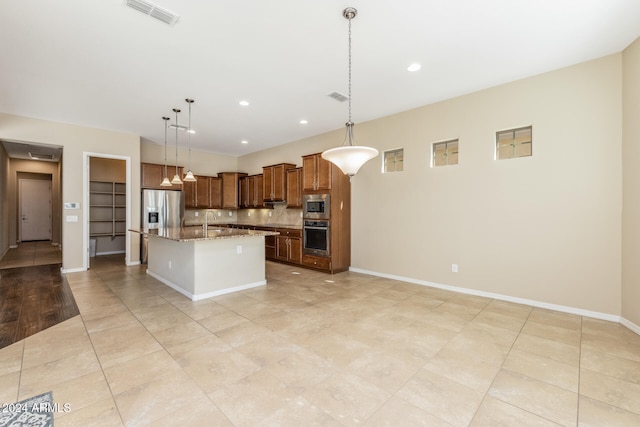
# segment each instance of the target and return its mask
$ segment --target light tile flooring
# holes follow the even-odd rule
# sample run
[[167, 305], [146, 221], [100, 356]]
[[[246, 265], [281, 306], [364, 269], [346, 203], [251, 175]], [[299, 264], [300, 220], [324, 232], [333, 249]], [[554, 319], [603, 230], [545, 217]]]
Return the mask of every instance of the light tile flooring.
[[618, 324], [348, 272], [332, 276], [267, 262], [268, 285], [195, 303], [144, 274], [144, 267], [126, 267], [108, 258], [97, 260], [91, 271], [67, 275], [82, 315], [0, 350], [0, 403], [11, 403], [52, 389], [55, 402], [69, 404], [71, 412], [56, 412], [56, 426], [156, 425], [161, 426], [350, 426], [355, 425], [378, 426], [640, 426], [640, 337]]
[[23, 267], [38, 265], [43, 265], [61, 263], [61, 251], [59, 246], [52, 245], [50, 241], [38, 241], [36, 242], [21, 242], [17, 248], [12, 248], [4, 255], [0, 261], [0, 269]]

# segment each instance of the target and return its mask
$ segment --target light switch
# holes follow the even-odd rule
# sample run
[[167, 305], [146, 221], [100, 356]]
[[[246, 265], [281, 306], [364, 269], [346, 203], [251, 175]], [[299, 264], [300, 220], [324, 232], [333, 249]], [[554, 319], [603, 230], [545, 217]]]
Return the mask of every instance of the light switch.
[[78, 222], [78, 216], [76, 215], [67, 215], [66, 218], [66, 222], [70, 223], [73, 222]]

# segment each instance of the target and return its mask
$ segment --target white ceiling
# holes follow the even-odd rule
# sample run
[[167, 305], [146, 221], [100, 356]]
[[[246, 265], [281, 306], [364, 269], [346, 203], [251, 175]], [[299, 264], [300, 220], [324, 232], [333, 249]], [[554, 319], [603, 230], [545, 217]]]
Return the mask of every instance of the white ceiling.
[[[197, 132], [192, 138], [192, 148], [237, 156], [343, 127], [347, 119], [347, 105], [326, 96], [335, 91], [347, 94], [347, 21], [341, 11], [349, 5], [359, 9], [353, 23], [353, 121], [358, 123], [621, 51], [640, 35], [640, 0], [255, 0], [154, 0], [156, 4], [180, 15], [180, 21], [172, 27], [125, 6], [124, 0], [0, 0], [0, 38], [2, 42], [0, 73], [0, 112], [132, 133], [161, 144], [164, 139], [162, 115], [173, 117], [172, 107], [188, 110], [184, 98], [194, 98], [192, 125]], [[405, 70], [413, 62], [422, 63], [422, 70], [412, 74]], [[252, 102], [247, 108], [237, 105], [242, 98]], [[185, 112], [178, 118], [181, 124], [188, 122]], [[185, 134], [180, 134], [180, 144], [186, 144]], [[299, 125], [301, 119], [308, 119], [308, 125]], [[169, 142], [173, 142], [175, 133], [169, 132]]]

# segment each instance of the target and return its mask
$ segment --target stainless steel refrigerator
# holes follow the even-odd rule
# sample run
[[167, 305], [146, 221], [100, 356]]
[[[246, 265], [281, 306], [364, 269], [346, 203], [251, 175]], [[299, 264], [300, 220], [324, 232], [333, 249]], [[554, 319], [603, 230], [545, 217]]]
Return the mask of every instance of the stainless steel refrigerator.
[[[141, 222], [145, 231], [147, 230], [163, 228], [181, 227], [184, 214], [184, 197], [182, 191], [166, 190], [156, 190], [144, 189], [142, 192], [142, 218]], [[148, 251], [148, 243], [146, 235], [141, 243], [141, 263], [147, 263]]]

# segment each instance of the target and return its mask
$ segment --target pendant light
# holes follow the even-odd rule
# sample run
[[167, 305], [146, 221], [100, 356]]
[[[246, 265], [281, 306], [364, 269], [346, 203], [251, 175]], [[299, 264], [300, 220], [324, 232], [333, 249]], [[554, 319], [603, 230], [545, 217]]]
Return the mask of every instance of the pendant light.
[[175, 124], [176, 128], [175, 145], [176, 151], [176, 155], [175, 159], [176, 163], [175, 170], [175, 174], [172, 180], [171, 179], [171, 184], [177, 185], [181, 185], [182, 183], [178, 173], [178, 165], [177, 167], [178, 159], [178, 113], [182, 112], [180, 111], [182, 110], [174, 108], [173, 111], [175, 112], [176, 116], [176, 120]]
[[172, 185], [168, 178], [167, 167], [167, 126], [169, 118], [170, 117], [162, 117], [165, 123], [164, 128], [164, 134], [165, 132], [164, 141], [164, 177], [160, 185], [160, 186], [165, 187], [169, 187]]
[[353, 133], [354, 124], [351, 119], [351, 105], [352, 101], [351, 88], [351, 70], [352, 66], [351, 53], [351, 20], [357, 16], [357, 9], [349, 7], [343, 10], [343, 17], [348, 20], [348, 60], [348, 121], [346, 124], [346, 135], [345, 140], [348, 140], [348, 145], [344, 145], [340, 147], [330, 149], [323, 152], [321, 157], [333, 163], [341, 169], [343, 173], [351, 177], [357, 173], [361, 166], [369, 160], [377, 156], [379, 151], [371, 147], [353, 145], [354, 138]]
[[189, 104], [189, 119], [187, 132], [188, 134], [188, 170], [185, 177], [184, 177], [183, 181], [188, 182], [192, 182], [196, 181], [196, 180], [191, 169], [191, 134], [194, 133], [191, 128], [191, 108], [194, 100], [188, 98], [184, 100]]

